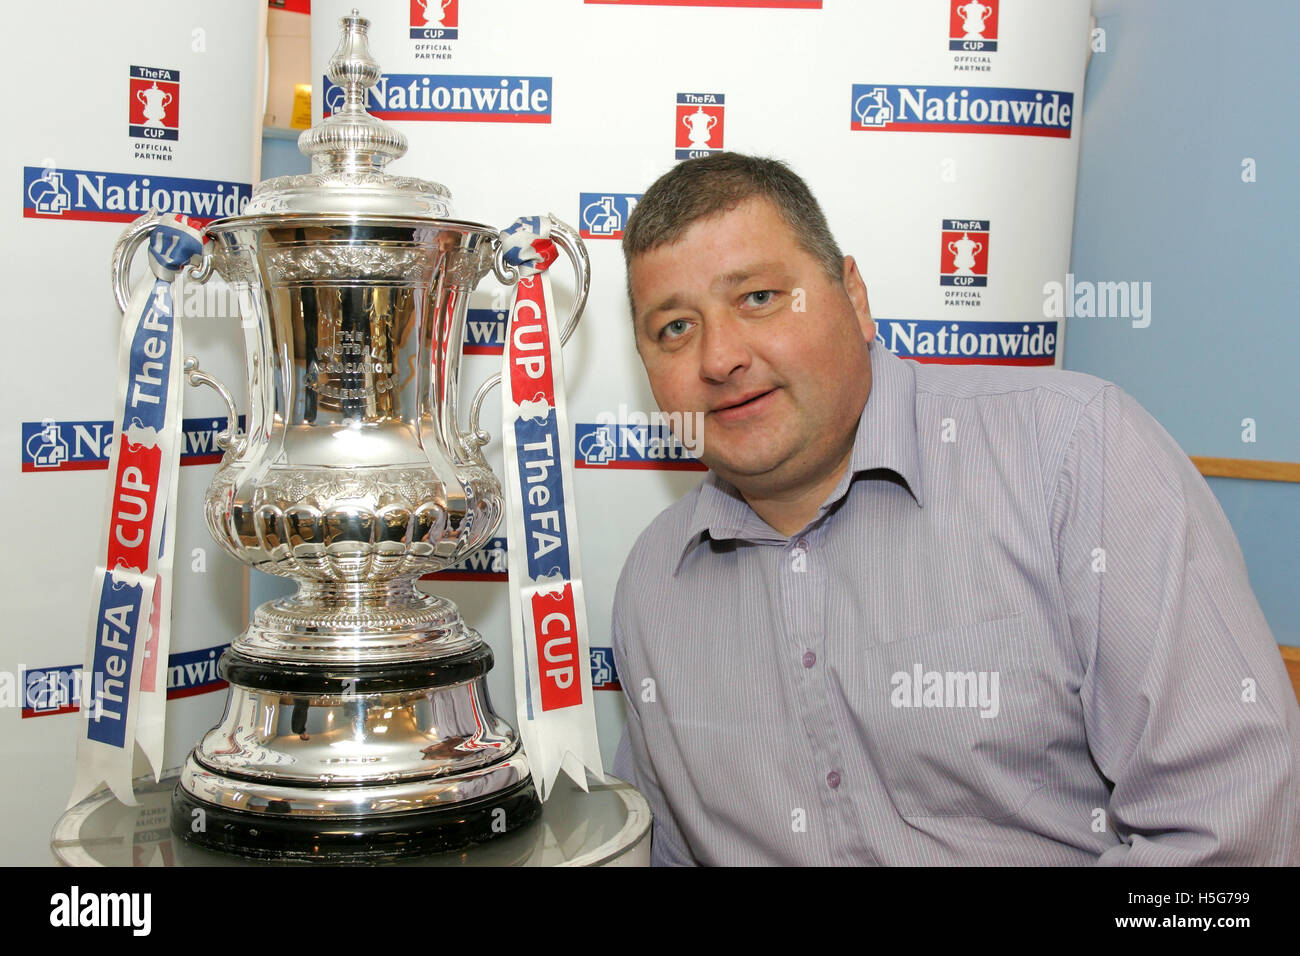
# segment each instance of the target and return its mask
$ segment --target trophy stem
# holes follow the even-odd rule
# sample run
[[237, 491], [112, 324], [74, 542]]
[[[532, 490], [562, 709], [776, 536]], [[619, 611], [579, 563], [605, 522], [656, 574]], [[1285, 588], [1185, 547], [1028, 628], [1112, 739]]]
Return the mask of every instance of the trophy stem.
[[233, 642], [232, 649], [251, 659], [289, 661], [312, 664], [409, 662], [442, 658], [471, 650], [482, 642], [478, 632], [467, 626], [454, 602], [418, 591], [415, 575], [386, 581], [300, 581], [296, 594], [267, 602], [258, 608], [247, 631]]
[[364, 610], [369, 622], [376, 609], [392, 611], [424, 611], [439, 604], [439, 599], [424, 594], [415, 587], [416, 575], [399, 579], [382, 581], [353, 581], [327, 582], [316, 580], [300, 581], [297, 593], [282, 601], [285, 607], [300, 608], [310, 607], [317, 611], [343, 613]]

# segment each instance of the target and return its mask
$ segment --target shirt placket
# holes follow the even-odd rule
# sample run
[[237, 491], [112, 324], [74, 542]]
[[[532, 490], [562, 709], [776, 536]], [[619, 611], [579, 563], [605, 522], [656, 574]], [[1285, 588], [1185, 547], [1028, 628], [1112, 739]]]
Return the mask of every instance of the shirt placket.
[[820, 524], [792, 538], [781, 550], [777, 579], [780, 583], [783, 640], [778, 652], [790, 676], [796, 712], [802, 724], [809, 758], [790, 770], [811, 776], [805, 783], [818, 796], [820, 813], [809, 819], [809, 831], [818, 830], [816, 837], [824, 847], [825, 860], [846, 864], [854, 862], [845, 852], [845, 841], [837, 835], [847, 833], [853, 825], [852, 801], [843, 767], [843, 745], [828, 701], [835, 687], [826, 670], [826, 627], [828, 570], [819, 546], [824, 543], [824, 526]]

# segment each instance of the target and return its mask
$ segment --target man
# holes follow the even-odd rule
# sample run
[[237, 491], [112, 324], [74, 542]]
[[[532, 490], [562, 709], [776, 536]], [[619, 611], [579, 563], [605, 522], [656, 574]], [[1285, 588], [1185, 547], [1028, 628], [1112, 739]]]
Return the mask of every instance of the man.
[[1300, 712], [1228, 524], [1204, 482], [1170, 437], [1120, 388], [1089, 376], [1057, 371], [919, 365], [896, 358], [875, 341], [866, 288], [853, 258], [841, 255], [807, 186], [781, 163], [724, 153], [680, 164], [649, 188], [626, 226], [624, 244], [637, 347], [662, 411], [703, 414], [702, 458], [711, 471], [700, 487], [661, 514], [640, 537], [624, 568], [614, 606], [613, 644], [628, 707], [628, 726], [614, 769], [645, 792], [655, 814], [653, 860], [673, 864], [1276, 864], [1300, 862]]

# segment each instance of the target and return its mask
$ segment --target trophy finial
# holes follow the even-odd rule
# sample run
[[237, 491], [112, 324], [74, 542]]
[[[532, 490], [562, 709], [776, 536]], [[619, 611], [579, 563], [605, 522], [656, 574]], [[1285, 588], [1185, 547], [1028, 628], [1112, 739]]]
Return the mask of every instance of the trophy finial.
[[299, 149], [311, 158], [314, 172], [379, 171], [390, 161], [405, 154], [407, 146], [406, 136], [367, 113], [365, 106], [367, 91], [382, 77], [380, 65], [370, 54], [368, 43], [369, 20], [360, 16], [354, 8], [350, 15], [341, 18], [339, 44], [327, 64], [327, 75], [341, 92], [341, 102], [335, 92], [327, 90], [326, 108], [330, 109], [330, 99], [338, 102], [331, 115], [299, 137]]

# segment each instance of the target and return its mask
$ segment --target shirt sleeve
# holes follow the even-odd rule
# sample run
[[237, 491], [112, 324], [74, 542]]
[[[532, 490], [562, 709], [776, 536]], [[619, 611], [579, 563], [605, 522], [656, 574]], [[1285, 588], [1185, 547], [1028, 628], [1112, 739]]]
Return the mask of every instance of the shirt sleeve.
[[656, 775], [647, 750], [636, 700], [639, 678], [628, 667], [619, 630], [616, 611], [611, 637], [616, 666], [625, 696], [627, 722], [616, 753], [613, 771], [616, 776], [634, 785], [649, 802], [653, 817], [651, 866], [695, 866], [696, 862], [688, 851]]
[[1207, 484], [1170, 436], [1128, 395], [1112, 384], [1101, 389], [1081, 413], [1063, 459], [1053, 503], [1052, 524], [1071, 629], [1084, 674], [1079, 691], [1090, 752], [1112, 788], [1103, 821], [1120, 840], [1098, 860], [1102, 865], [1279, 865], [1300, 863], [1300, 711], [1272, 635], [1254, 596], [1236, 538]]

